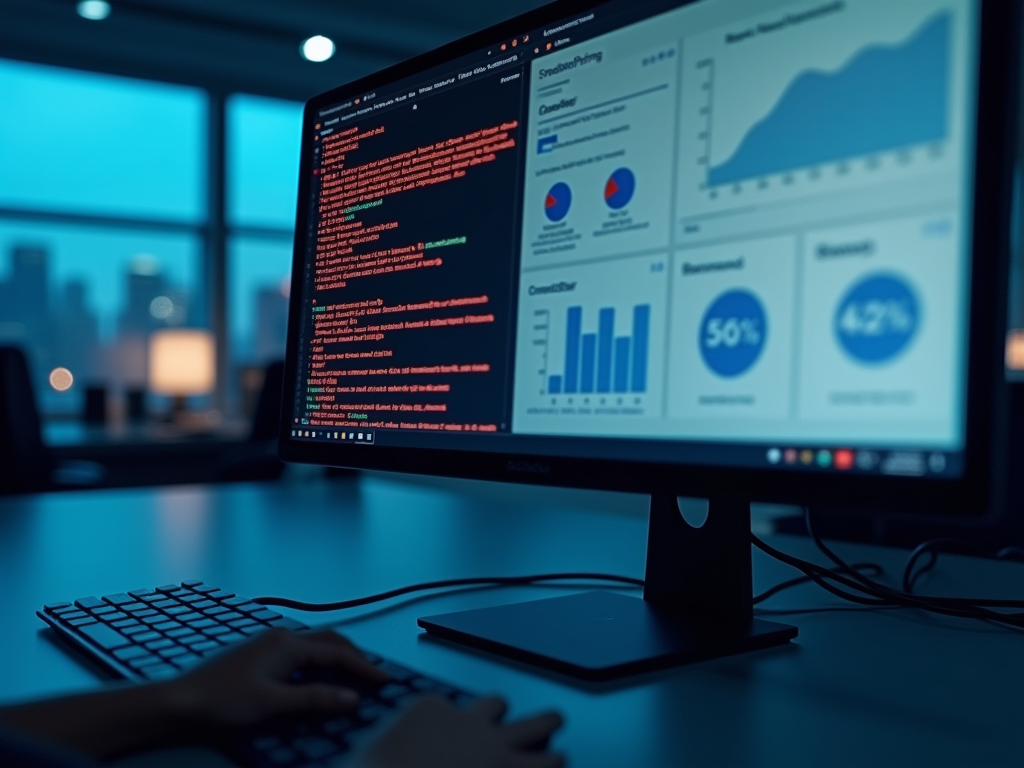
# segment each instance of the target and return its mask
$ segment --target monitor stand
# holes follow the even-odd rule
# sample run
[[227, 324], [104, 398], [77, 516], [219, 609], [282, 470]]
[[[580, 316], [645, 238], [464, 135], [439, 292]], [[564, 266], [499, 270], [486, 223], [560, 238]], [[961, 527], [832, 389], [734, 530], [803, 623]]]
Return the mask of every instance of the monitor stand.
[[698, 528], [685, 521], [680, 500], [675, 495], [655, 494], [651, 498], [645, 583], [643, 599], [606, 591], [591, 591], [574, 595], [420, 618], [417, 623], [432, 636], [464, 644], [585, 680], [607, 680], [786, 643], [798, 635], [796, 627], [754, 618], [751, 566], [750, 502], [720, 497], [709, 500], [707, 518]]

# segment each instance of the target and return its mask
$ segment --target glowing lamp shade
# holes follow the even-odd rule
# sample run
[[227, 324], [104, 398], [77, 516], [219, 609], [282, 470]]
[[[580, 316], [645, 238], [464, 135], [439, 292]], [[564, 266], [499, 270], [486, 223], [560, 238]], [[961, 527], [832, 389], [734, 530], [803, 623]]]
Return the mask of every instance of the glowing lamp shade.
[[215, 388], [216, 376], [215, 343], [212, 333], [200, 330], [168, 329], [153, 333], [150, 339], [149, 370], [149, 389], [156, 394], [178, 397], [209, 394]]

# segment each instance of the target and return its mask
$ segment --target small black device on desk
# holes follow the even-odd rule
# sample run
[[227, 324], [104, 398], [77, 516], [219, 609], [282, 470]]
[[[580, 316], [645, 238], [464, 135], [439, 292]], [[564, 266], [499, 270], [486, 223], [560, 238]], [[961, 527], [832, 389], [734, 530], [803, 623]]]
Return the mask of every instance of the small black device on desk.
[[[196, 580], [184, 583], [109, 595], [47, 605], [36, 614], [68, 641], [119, 676], [135, 680], [159, 680], [172, 677], [249, 636], [277, 627], [301, 632], [307, 626], [232, 593]], [[367, 658], [392, 678], [382, 688], [360, 688], [361, 700], [358, 710], [352, 715], [279, 719], [246, 732], [230, 736], [222, 746], [234, 756], [255, 767], [316, 765], [324, 768], [343, 761], [356, 741], [386, 716], [421, 694], [440, 695], [460, 706], [470, 703], [475, 696], [369, 653]]]

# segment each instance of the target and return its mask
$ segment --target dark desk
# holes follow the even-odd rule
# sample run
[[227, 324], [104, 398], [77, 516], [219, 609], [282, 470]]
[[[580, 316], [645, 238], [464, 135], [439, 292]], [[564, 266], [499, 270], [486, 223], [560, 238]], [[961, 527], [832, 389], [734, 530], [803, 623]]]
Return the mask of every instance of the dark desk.
[[[42, 603], [196, 578], [248, 595], [282, 595], [316, 601], [355, 596], [413, 582], [450, 577], [572, 570], [643, 574], [646, 527], [643, 497], [460, 483], [397, 481], [378, 476], [355, 481], [294, 480], [279, 484], [76, 493], [0, 501], [0, 698], [4, 701], [97, 687], [95, 675], [52, 644], [33, 613]], [[425, 639], [414, 624], [419, 615], [560, 594], [558, 587], [467, 591], [313, 618], [313, 623], [332, 623], [366, 647], [472, 690], [503, 692], [519, 714], [554, 705], [567, 716], [567, 726], [556, 742], [575, 766], [834, 765], [1020, 766], [1024, 760], [1024, 633], [910, 612], [846, 610], [785, 615], [800, 627], [800, 638], [789, 647], [690, 666], [614, 688], [590, 689]], [[955, 594], [1021, 594], [1024, 565], [946, 557], [924, 588]], [[765, 606], [779, 611], [841, 605], [810, 585], [777, 596]], [[877, 560], [896, 575], [906, 553], [851, 545], [839, 549], [852, 558]], [[790, 570], [754, 552], [755, 589], [760, 590], [793, 575]], [[806, 540], [778, 537], [775, 544], [795, 554], [812, 555]]]

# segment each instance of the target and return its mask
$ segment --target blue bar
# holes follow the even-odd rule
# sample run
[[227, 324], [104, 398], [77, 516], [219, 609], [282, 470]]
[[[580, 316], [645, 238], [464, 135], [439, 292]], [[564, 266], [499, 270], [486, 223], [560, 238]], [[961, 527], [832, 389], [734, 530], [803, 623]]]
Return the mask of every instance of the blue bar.
[[630, 337], [619, 337], [615, 339], [614, 352], [614, 391], [620, 393], [628, 391], [629, 373], [629, 367]]
[[650, 305], [636, 305], [633, 312], [633, 355], [631, 388], [633, 392], [646, 392], [646, 379], [648, 359], [649, 330], [650, 318]]
[[611, 380], [614, 322], [614, 308], [602, 308], [599, 313], [597, 374], [597, 391], [601, 393], [611, 392]]
[[582, 366], [581, 375], [580, 392], [585, 393], [594, 393], [595, 357], [597, 336], [593, 333], [589, 333], [582, 336]]
[[548, 394], [560, 394], [562, 389], [562, 376], [556, 375], [549, 376]]
[[567, 321], [566, 354], [564, 373], [564, 393], [574, 393], [578, 391], [580, 339], [582, 312], [582, 307], [577, 306], [568, 308]]

